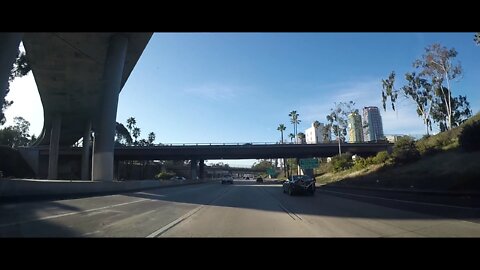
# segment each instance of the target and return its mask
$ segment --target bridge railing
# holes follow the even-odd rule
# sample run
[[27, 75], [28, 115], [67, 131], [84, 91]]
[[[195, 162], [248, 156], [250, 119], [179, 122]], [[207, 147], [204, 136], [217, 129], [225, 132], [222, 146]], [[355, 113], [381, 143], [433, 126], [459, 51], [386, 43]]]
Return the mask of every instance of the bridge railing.
[[235, 146], [242, 145], [273, 145], [280, 144], [277, 142], [246, 142], [248, 143], [242, 142], [235, 142], [231, 143], [166, 143], [158, 144], [158, 146], [220, 146], [231, 145]]

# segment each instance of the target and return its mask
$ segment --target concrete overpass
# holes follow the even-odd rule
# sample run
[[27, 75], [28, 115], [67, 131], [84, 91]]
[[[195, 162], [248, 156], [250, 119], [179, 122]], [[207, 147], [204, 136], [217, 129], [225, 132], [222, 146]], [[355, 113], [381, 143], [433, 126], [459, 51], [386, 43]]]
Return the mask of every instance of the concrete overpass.
[[59, 149], [71, 146], [82, 137], [86, 146], [82, 151], [82, 179], [89, 179], [89, 148], [90, 134], [93, 130], [95, 137], [95, 143], [92, 166], [92, 180], [112, 181], [113, 177], [113, 152], [116, 117], [118, 102], [118, 96], [151, 37], [153, 33], [0, 33], [0, 97], [4, 97], [4, 91], [10, 70], [15, 59], [19, 43], [23, 41], [28, 61], [31, 66], [37, 85], [44, 110], [44, 126], [36, 145], [49, 147], [48, 179], [57, 179]]
[[[192, 179], [196, 179], [197, 173], [202, 177], [204, 170], [204, 160], [219, 159], [263, 159], [286, 158], [302, 158], [325, 157], [333, 156], [338, 154], [338, 143], [328, 143], [326, 144], [252, 144], [208, 145], [191, 145], [159, 146], [141, 147], [135, 146], [127, 147], [116, 147], [114, 153], [115, 162], [123, 160], [191, 160]], [[342, 152], [347, 152], [364, 156], [374, 155], [378, 152], [383, 151], [391, 152], [393, 145], [390, 143], [342, 143]], [[44, 175], [40, 172], [42, 167], [45, 167], [47, 158], [49, 157], [50, 147], [39, 147], [35, 148], [25, 148], [21, 150], [31, 165], [38, 175]], [[74, 147], [69, 147], [58, 150], [63, 162], [78, 163], [84, 152], [82, 148]]]
[[[338, 154], [338, 143], [328, 143], [326, 144], [276, 144], [254, 145], [201, 145], [179, 146], [163, 146], [141, 147], [116, 147], [114, 157], [119, 160], [197, 160], [220, 159], [263, 159], [286, 158], [300, 158], [329, 157]], [[348, 152], [365, 156], [369, 155], [373, 155], [381, 151], [390, 151], [393, 144], [387, 143], [362, 143], [350, 144], [346, 143], [342, 145], [342, 152]], [[66, 154], [75, 152], [79, 153], [79, 149], [76, 150], [72, 148], [63, 152]]]

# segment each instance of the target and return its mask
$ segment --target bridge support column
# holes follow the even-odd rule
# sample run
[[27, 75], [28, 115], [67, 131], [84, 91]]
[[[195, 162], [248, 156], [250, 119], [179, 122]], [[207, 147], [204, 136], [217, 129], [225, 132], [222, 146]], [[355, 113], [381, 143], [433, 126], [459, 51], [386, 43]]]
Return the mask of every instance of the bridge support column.
[[296, 158], [297, 168], [297, 175], [303, 175], [303, 172], [299, 164], [300, 164], [300, 159], [298, 158]]
[[104, 77], [105, 82], [104, 87], [103, 100], [102, 100], [98, 124], [95, 131], [95, 142], [93, 158], [92, 180], [97, 181], [113, 181], [114, 171], [114, 142], [116, 118], [118, 103], [118, 98], [120, 90], [128, 43], [128, 39], [120, 35], [116, 35], [111, 38], [110, 42], [105, 66]]
[[91, 133], [91, 125], [90, 121], [87, 121], [84, 132], [83, 137], [82, 157], [81, 168], [81, 179], [83, 180], [87, 180], [90, 178], [89, 175], [90, 154], [91, 136], [90, 131]]
[[0, 33], [0, 99], [2, 102], [5, 95], [6, 88], [8, 84], [8, 79], [14, 62], [17, 56], [17, 52], [18, 48], [23, 36], [23, 33]]
[[191, 178], [192, 180], [196, 180], [197, 178], [197, 162], [199, 161], [195, 160], [191, 160]]
[[199, 176], [200, 180], [204, 180], [205, 178], [204, 172], [205, 166], [204, 160], [200, 160], [199, 165]]
[[61, 126], [61, 115], [57, 114], [52, 117], [52, 122], [50, 139], [49, 152], [48, 176], [48, 179], [58, 179], [58, 161], [59, 149], [59, 145]]

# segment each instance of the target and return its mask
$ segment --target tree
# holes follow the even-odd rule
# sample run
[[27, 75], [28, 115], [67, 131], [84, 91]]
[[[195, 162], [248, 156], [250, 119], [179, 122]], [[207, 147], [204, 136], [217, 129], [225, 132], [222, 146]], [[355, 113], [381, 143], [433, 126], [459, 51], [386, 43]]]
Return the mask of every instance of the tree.
[[[26, 146], [32, 141], [29, 137], [30, 137], [29, 133], [29, 129], [30, 123], [22, 117], [14, 117], [14, 126], [10, 126], [0, 130], [0, 145], [7, 145], [11, 147]], [[33, 140], [37, 138], [32, 137]]]
[[392, 71], [387, 79], [382, 79], [382, 104], [385, 111], [386, 111], [386, 104], [388, 99], [390, 99], [390, 102], [393, 110], [395, 111], [395, 106], [399, 91], [394, 88], [395, 77], [395, 73], [396, 72]]
[[395, 73], [393, 70], [387, 79], [382, 81], [382, 97], [383, 107], [386, 112], [386, 104], [389, 97], [390, 101], [393, 110], [395, 111], [395, 105], [400, 92], [404, 98], [411, 100], [415, 103], [418, 116], [421, 116], [425, 126], [426, 126], [426, 133], [429, 134], [429, 128], [431, 131], [431, 115], [430, 115], [434, 101], [434, 95], [432, 85], [419, 75], [414, 72], [405, 74], [405, 78], [407, 81], [407, 85], [401, 87], [401, 91], [394, 88], [395, 78]]
[[305, 138], [305, 134], [302, 132], [301, 132], [297, 134], [297, 137], [300, 141], [300, 143], [303, 143]]
[[298, 119], [299, 115], [297, 112], [298, 111], [291, 111], [289, 114], [289, 115], [291, 118], [291, 122], [294, 126], [294, 136], [297, 137], [297, 125], [302, 121]]
[[[452, 127], [457, 127], [468, 119], [471, 115], [470, 103], [467, 100], [466, 96], [459, 95], [459, 97], [451, 98], [452, 104], [452, 108], [453, 112], [452, 117]], [[445, 99], [440, 99], [439, 103], [435, 103], [432, 109], [432, 118], [435, 122], [439, 123], [439, 127], [442, 132], [447, 130], [447, 125], [446, 121], [447, 117], [446, 107], [444, 105]]]
[[433, 44], [426, 48], [425, 53], [421, 59], [414, 61], [413, 66], [416, 70], [413, 72], [404, 74], [407, 82], [405, 86], [401, 87], [401, 91], [394, 88], [395, 78], [395, 72], [392, 71], [388, 78], [382, 81], [382, 99], [384, 111], [386, 108], [386, 103], [390, 102], [394, 111], [399, 92], [405, 98], [414, 102], [416, 106], [417, 114], [421, 117], [426, 128], [427, 136], [432, 128], [432, 119], [437, 123], [442, 131], [451, 129], [471, 114], [469, 104], [463, 95], [453, 99], [450, 82], [460, 76], [462, 72], [460, 64], [453, 64], [452, 59], [456, 57], [457, 53], [454, 49], [448, 49], [437, 44]]
[[322, 132], [323, 136], [323, 142], [329, 142], [330, 140], [330, 138], [329, 133], [331, 129], [331, 125], [329, 124], [325, 124], [327, 125], [323, 126]]
[[130, 134], [132, 134], [132, 130], [136, 127], [136, 119], [133, 117], [131, 117], [127, 119], [127, 129], [128, 129]]
[[449, 131], [452, 127], [452, 104], [451, 93], [453, 92], [450, 83], [450, 81], [454, 80], [462, 74], [462, 69], [460, 63], [453, 63], [453, 59], [458, 55], [457, 51], [453, 48], [449, 49], [436, 43], [425, 48], [425, 54], [419, 59], [414, 62], [414, 67], [421, 69], [420, 75], [429, 78], [432, 83], [434, 89], [436, 90], [440, 89], [440, 97], [444, 99], [445, 103], [444, 105], [446, 110], [447, 118], [447, 128]]
[[14, 79], [18, 77], [22, 77], [26, 75], [30, 72], [31, 68], [27, 61], [26, 55], [25, 53], [18, 50], [18, 55], [13, 65], [9, 78], [6, 90], [3, 99], [4, 100], [0, 100], [1, 105], [0, 112], [0, 125], [4, 124], [6, 120], [4, 113], [4, 112], [9, 106], [13, 104], [13, 101], [9, 101], [5, 99], [5, 98], [10, 90], [10, 84]]
[[153, 145], [153, 141], [154, 142], [156, 137], [154, 132], [150, 132], [148, 135], [148, 141], [149, 145]]
[[291, 143], [292, 141], [295, 137], [296, 136], [292, 133], [291, 133], [287, 136], [289, 136]]
[[148, 141], [144, 139], [140, 139], [137, 143], [137, 146], [149, 146], [149, 142]]
[[135, 139], [133, 143], [135, 146], [138, 145], [138, 140], [137, 140], [140, 136], [141, 135], [141, 131], [140, 128], [136, 127], [134, 127], [132, 131], [132, 135]]
[[272, 162], [265, 159], [263, 160], [259, 160], [259, 162], [255, 162], [252, 166], [252, 169], [260, 171], [265, 171], [266, 173], [267, 169], [269, 169], [274, 167]]
[[277, 128], [277, 130], [281, 132], [281, 141], [282, 145], [284, 143], [283, 136], [283, 131], [287, 130], [286, 129], [285, 125], [284, 124], [280, 124]]
[[132, 143], [132, 139], [130, 133], [124, 125], [118, 122], [116, 122], [115, 133], [115, 141], [116, 145], [131, 145]]
[[347, 102], [334, 103], [335, 107], [330, 109], [331, 113], [328, 115], [326, 117], [330, 127], [332, 128], [333, 132], [337, 138], [339, 149], [339, 155], [341, 155], [341, 141], [344, 141], [347, 134], [347, 120], [348, 114], [353, 113], [353, 112], [358, 113], [358, 109], [354, 109], [355, 102], [349, 100], [348, 104]]
[[480, 32], [477, 32], [474, 37], [474, 41], [475, 41], [477, 45], [480, 45]]
[[316, 139], [315, 143], [318, 143], [319, 142], [317, 132], [316, 134], [316, 130], [320, 127], [320, 122], [316, 120], [317, 121], [314, 121], [313, 125], [315, 129]]
[[418, 160], [420, 158], [420, 154], [416, 145], [414, 139], [408, 136], [404, 136], [400, 138], [395, 143], [393, 150], [392, 157], [394, 158], [395, 162], [402, 163], [406, 163]]
[[133, 117], [131, 117], [127, 119], [127, 128], [132, 137], [136, 139], [133, 141], [133, 145], [138, 145], [138, 141], [137, 140], [141, 133], [140, 127], [139, 129], [136, 125], [136, 123], [137, 123], [135, 118]]
[[429, 134], [429, 130], [432, 130], [431, 123], [431, 112], [433, 107], [434, 101], [434, 93], [431, 84], [426, 80], [419, 76], [414, 73], [406, 73], [405, 77], [408, 83], [408, 84], [402, 87], [405, 96], [409, 98], [414, 101], [417, 107], [417, 115], [422, 117], [423, 122], [426, 127], [427, 136]]
[[[393, 109], [395, 112], [395, 105], [397, 101], [399, 92], [401, 93], [403, 98], [413, 101], [416, 106], [417, 115], [422, 117], [424, 126], [428, 136], [430, 130], [432, 130], [432, 123], [430, 114], [435, 100], [432, 85], [414, 72], [405, 74], [405, 78], [407, 81], [407, 85], [401, 87], [402, 91], [395, 89], [394, 85], [395, 83], [395, 73], [393, 70], [388, 77], [388, 79], [382, 80], [382, 103], [384, 111], [388, 110], [386, 104], [389, 98]], [[365, 121], [364, 126], [367, 124]]]

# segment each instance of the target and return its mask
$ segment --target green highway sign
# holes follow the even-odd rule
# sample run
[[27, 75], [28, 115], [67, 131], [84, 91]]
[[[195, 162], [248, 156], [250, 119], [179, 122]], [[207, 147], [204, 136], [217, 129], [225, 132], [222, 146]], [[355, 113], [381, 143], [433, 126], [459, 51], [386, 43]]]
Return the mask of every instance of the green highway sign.
[[318, 167], [318, 160], [316, 159], [300, 159], [300, 164], [299, 164], [302, 169], [312, 169]]
[[275, 174], [275, 170], [272, 168], [268, 168], [267, 170], [267, 174], [271, 175], [272, 176]]

